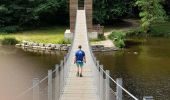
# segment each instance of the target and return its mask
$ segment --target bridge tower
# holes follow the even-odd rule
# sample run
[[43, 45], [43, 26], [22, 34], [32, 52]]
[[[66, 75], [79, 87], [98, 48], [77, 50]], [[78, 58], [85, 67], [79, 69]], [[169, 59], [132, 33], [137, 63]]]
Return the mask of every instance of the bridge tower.
[[93, 0], [70, 0], [70, 5], [69, 3], [70, 9], [69, 13], [70, 11], [70, 32], [73, 33], [74, 33], [75, 29], [76, 13], [77, 9], [82, 10], [80, 9], [85, 9], [86, 13], [87, 24], [87, 28], [88, 32], [92, 32], [92, 26], [93, 28], [92, 19], [92, 10]]

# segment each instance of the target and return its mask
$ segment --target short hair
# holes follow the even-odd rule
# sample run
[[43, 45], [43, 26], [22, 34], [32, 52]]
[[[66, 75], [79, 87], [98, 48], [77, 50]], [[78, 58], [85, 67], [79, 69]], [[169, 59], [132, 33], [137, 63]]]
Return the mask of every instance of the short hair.
[[80, 45], [77, 47], [80, 49], [83, 47]]

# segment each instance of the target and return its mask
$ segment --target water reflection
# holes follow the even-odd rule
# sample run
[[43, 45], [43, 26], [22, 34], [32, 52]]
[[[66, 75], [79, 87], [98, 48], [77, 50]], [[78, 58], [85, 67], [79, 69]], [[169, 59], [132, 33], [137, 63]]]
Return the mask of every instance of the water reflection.
[[18, 49], [14, 47], [10, 46], [0, 46], [0, 100], [10, 100], [23, 91], [31, 87], [32, 85], [32, 80], [33, 78], [37, 78], [41, 79], [47, 75], [47, 73], [48, 69], [53, 68], [55, 64], [59, 63], [60, 61], [66, 53], [67, 52], [58, 52], [54, 54], [44, 54], [40, 53], [26, 52], [21, 49]]
[[107, 67], [104, 68], [107, 69], [111, 70], [111, 74], [113, 78], [115, 78], [122, 77], [124, 82], [124, 87], [126, 88], [133, 94], [141, 99], [144, 96], [150, 95], [154, 96], [154, 100], [169, 100], [170, 98], [170, 43], [170, 39], [165, 39], [155, 38], [149, 40], [145, 43], [141, 45], [131, 47], [127, 49], [121, 51], [104, 53], [95, 53], [96, 57], [100, 60], [103, 65]]

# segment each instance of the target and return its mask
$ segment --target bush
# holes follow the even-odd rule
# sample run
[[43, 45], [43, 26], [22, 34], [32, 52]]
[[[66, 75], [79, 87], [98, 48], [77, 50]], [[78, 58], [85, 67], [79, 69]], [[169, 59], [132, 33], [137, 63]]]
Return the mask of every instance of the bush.
[[170, 32], [169, 28], [170, 26], [170, 22], [166, 22], [164, 23], [156, 23], [151, 26], [149, 34], [152, 36], [157, 37], [170, 37]]
[[0, 28], [0, 32], [8, 33], [12, 33], [17, 32], [21, 30], [23, 30], [18, 26], [8, 26]]
[[137, 37], [144, 36], [144, 33], [142, 29], [140, 28], [136, 28], [138, 29], [130, 29], [130, 30], [126, 32], [126, 37]]
[[105, 40], [106, 39], [104, 35], [102, 34], [98, 34], [98, 40]]
[[14, 45], [20, 42], [16, 39], [12, 37], [5, 37], [2, 41], [2, 45]]
[[59, 41], [58, 40], [58, 44], [71, 44], [71, 41], [68, 39], [63, 39]]
[[115, 46], [121, 48], [125, 47], [124, 38], [125, 40], [125, 33], [118, 31], [114, 32], [112, 32], [109, 36], [108, 38], [112, 40], [114, 42]]

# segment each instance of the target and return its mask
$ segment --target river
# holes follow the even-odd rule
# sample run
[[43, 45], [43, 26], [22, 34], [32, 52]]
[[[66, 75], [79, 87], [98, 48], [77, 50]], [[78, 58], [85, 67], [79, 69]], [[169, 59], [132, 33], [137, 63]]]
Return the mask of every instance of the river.
[[12, 100], [18, 95], [29, 88], [32, 87], [32, 82], [33, 78], [37, 78], [41, 79], [45, 77], [47, 74], [49, 69], [54, 68], [55, 64], [59, 64], [60, 60], [62, 60], [64, 56], [67, 53], [63, 52], [58, 52], [55, 54], [45, 54], [29, 52], [25, 52], [24, 50], [16, 48], [13, 46], [0, 46], [0, 100]]
[[[130, 47], [120, 51], [106, 52], [95, 52], [95, 54], [100, 63], [104, 65], [104, 69], [110, 70], [111, 75], [114, 79], [119, 78], [123, 78], [123, 87], [124, 87], [138, 98], [140, 99], [144, 96], [153, 96], [155, 100], [170, 100], [170, 39], [162, 38], [152, 38], [147, 40], [142, 44], [130, 46]], [[45, 54], [29, 52], [25, 52], [24, 50], [16, 48], [12, 46], [0, 46], [0, 100], [10, 100], [14, 97], [32, 86], [32, 79], [37, 78], [41, 79], [45, 77], [49, 69], [54, 68], [54, 65], [59, 63], [66, 53], [67, 52], [56, 52], [56, 54]]]
[[150, 38], [152, 39], [144, 40], [146, 41], [139, 45], [134, 45], [126, 49], [119, 51], [98, 53], [96, 52], [95, 54], [98, 60], [106, 67], [103, 68], [110, 70], [111, 75], [114, 79], [119, 78], [123, 78], [123, 86], [129, 91], [141, 100], [143, 96], [153, 96], [155, 100], [170, 100], [170, 39], [162, 38]]

